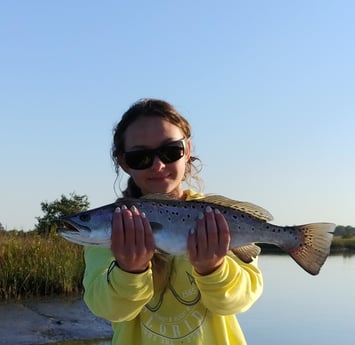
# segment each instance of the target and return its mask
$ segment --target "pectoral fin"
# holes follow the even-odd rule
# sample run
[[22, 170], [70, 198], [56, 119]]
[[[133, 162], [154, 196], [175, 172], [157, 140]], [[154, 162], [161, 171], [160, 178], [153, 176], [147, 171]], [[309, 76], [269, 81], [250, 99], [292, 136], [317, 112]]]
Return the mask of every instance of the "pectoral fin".
[[150, 222], [150, 226], [151, 226], [153, 232], [155, 232], [163, 229], [163, 225], [161, 223], [155, 222]]

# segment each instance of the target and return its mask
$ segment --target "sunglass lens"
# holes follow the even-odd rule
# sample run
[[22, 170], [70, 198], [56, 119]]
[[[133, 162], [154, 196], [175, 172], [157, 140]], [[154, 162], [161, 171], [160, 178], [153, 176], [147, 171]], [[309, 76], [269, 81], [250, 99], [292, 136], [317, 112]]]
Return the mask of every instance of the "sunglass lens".
[[167, 163], [171, 163], [176, 161], [183, 157], [184, 153], [184, 147], [182, 146], [165, 146], [160, 149], [158, 155], [162, 162]]
[[125, 155], [125, 160], [127, 164], [131, 169], [140, 170], [145, 169], [151, 166], [153, 161], [154, 157], [149, 151], [143, 150], [141, 151], [135, 151], [127, 152]]

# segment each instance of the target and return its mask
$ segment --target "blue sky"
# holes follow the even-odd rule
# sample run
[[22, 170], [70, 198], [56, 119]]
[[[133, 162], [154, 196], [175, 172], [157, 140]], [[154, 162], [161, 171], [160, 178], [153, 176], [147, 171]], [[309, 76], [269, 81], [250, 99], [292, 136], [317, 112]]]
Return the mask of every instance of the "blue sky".
[[206, 193], [216, 193], [258, 204], [269, 210], [279, 225], [324, 221], [355, 226], [355, 27], [353, 23], [355, 5], [353, 1], [206, 1], [35, 1], [2, 1], [0, 5], [0, 129], [1, 178], [0, 183], [0, 222], [8, 229], [33, 229], [37, 216], [43, 216], [39, 205], [43, 201], [52, 201], [71, 192], [88, 195], [92, 207], [112, 202], [116, 197], [113, 188], [115, 174], [110, 158], [112, 128], [126, 109], [136, 100], [143, 97], [162, 98], [172, 103], [192, 124], [194, 149], [204, 164], [201, 176], [204, 180]]

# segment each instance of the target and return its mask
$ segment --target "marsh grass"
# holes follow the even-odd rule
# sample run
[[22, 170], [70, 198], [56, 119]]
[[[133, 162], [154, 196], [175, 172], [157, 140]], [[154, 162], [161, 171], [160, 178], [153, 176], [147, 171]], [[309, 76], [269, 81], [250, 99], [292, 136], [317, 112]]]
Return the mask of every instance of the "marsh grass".
[[[40, 235], [35, 232], [0, 231], [0, 301], [58, 295], [71, 295], [83, 292], [82, 283], [84, 268], [83, 251], [83, 247], [72, 243], [65, 240], [61, 237], [52, 229], [49, 235], [44, 236]], [[347, 238], [335, 237], [332, 244], [331, 252], [335, 253], [347, 251], [353, 253], [355, 250], [355, 237]]]
[[338, 236], [335, 236], [333, 239], [331, 249], [334, 251], [355, 251], [355, 236], [353, 236], [349, 238], [348, 237], [346, 238]]
[[57, 295], [66, 295], [78, 293], [82, 292], [82, 279], [84, 268], [83, 251], [83, 247], [71, 243], [63, 239], [53, 231], [45, 237], [34, 232], [19, 232], [15, 231], [9, 232], [0, 231], [0, 300], [20, 299], [31, 297]]

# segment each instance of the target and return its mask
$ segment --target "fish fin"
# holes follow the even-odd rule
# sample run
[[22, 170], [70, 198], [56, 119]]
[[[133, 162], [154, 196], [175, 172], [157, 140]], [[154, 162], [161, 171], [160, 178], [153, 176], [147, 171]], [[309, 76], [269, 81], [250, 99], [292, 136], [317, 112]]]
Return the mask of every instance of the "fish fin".
[[200, 199], [194, 200], [197, 202], [206, 202], [230, 208], [241, 211], [261, 220], [266, 221], [270, 221], [274, 218], [268, 211], [261, 207], [257, 205], [247, 202], [238, 201], [219, 195], [208, 195]]
[[175, 199], [171, 194], [165, 193], [150, 193], [145, 195], [144, 195], [140, 197], [140, 199], [151, 200], [172, 200], [176, 201], [176, 197]]
[[261, 251], [260, 247], [254, 244], [250, 244], [248, 245], [232, 248], [231, 247], [231, 251], [241, 260], [246, 263], [251, 263], [255, 257], [256, 258], [259, 255]]
[[162, 230], [163, 228], [162, 224], [157, 222], [150, 222], [150, 226], [151, 226], [153, 232], [156, 231]]
[[328, 256], [330, 252], [330, 248], [333, 236], [333, 232], [336, 226], [335, 224], [329, 223], [314, 223], [293, 227], [301, 233], [302, 243], [296, 248], [289, 249], [280, 247], [290, 255], [304, 270], [313, 275], [317, 275]]

